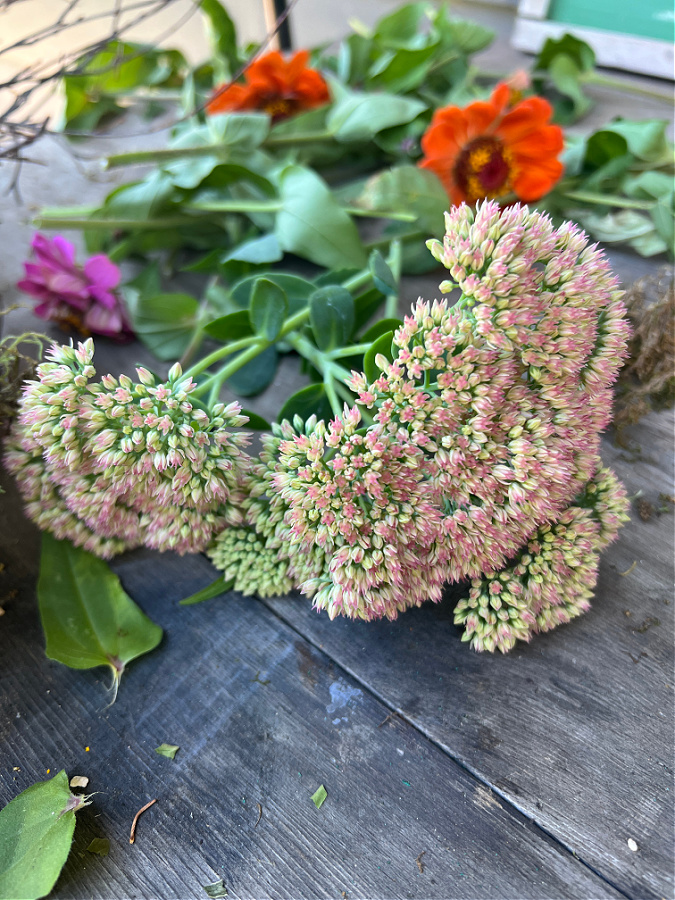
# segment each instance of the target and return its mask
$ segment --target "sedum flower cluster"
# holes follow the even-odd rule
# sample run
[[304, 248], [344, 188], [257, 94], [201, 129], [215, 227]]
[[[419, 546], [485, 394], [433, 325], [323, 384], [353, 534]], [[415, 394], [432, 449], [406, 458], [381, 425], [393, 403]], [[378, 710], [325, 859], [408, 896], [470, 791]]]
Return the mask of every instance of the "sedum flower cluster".
[[245, 504], [249, 542], [238, 557], [227, 531], [217, 539], [211, 558], [232, 577], [243, 559], [248, 585], [261, 546], [276, 553], [276, 570], [264, 565], [265, 592], [276, 582], [283, 594], [290, 579], [332, 617], [339, 614], [364, 619], [395, 618], [400, 611], [429, 599], [439, 601], [445, 581], [471, 580], [470, 596], [457, 607], [456, 618], [474, 648], [507, 651], [518, 641], [568, 620], [587, 609], [597, 574], [598, 552], [613, 539], [626, 514], [625, 492], [612, 473], [602, 467], [599, 455], [600, 436], [611, 416], [612, 386], [624, 357], [628, 330], [617, 284], [602, 253], [572, 224], [556, 229], [545, 215], [517, 206], [503, 210], [495, 203], [486, 203], [475, 211], [464, 204], [446, 215], [446, 240], [429, 244], [432, 254], [450, 270], [441, 290], [461, 289], [459, 301], [418, 302], [393, 339], [394, 359], [376, 358], [382, 374], [372, 382], [355, 372], [350, 383], [360, 403], [331, 422], [285, 423], [267, 442], [260, 464], [254, 467]]
[[40, 527], [106, 558], [139, 545], [182, 553], [204, 550], [218, 531], [241, 522], [242, 483], [249, 466], [249, 457], [243, 452], [247, 436], [226, 430], [246, 423], [237, 404], [216, 406], [209, 414], [189, 402], [195, 383], [183, 377], [178, 363], [171, 370], [166, 383], [158, 383], [147, 369], [137, 368], [138, 383], [123, 375], [119, 380], [107, 375], [96, 383], [91, 339], [76, 347], [54, 347], [46, 354], [50, 360], [37, 368], [37, 380], [26, 383], [19, 415], [8, 439], [5, 462], [17, 479], [29, 515]]
[[251, 461], [242, 451], [245, 439], [226, 430], [243, 422], [236, 404], [203, 412], [190, 403], [191, 382], [175, 366], [164, 385], [140, 368], [138, 384], [108, 376], [94, 384], [90, 344], [57, 349], [28, 386], [7, 457], [37, 524], [105, 556], [137, 544], [183, 552], [204, 548], [236, 590], [268, 598], [298, 588], [329, 614], [369, 620], [389, 617], [427, 600], [440, 601], [445, 582], [470, 580], [470, 592], [454, 612], [473, 648], [505, 651], [586, 611], [596, 581], [599, 553], [616, 535], [628, 508], [623, 487], [599, 459], [600, 436], [611, 416], [612, 386], [624, 357], [628, 333], [621, 293], [604, 257], [571, 223], [555, 228], [547, 216], [516, 205], [505, 210], [489, 201], [475, 210], [463, 204], [446, 215], [446, 239], [428, 242], [432, 254], [450, 270], [441, 291], [460, 290], [458, 301], [418, 302], [393, 337], [392, 358], [375, 357], [380, 375], [373, 380], [354, 371], [349, 382], [359, 401], [331, 421], [285, 421], [264, 438], [259, 458]]

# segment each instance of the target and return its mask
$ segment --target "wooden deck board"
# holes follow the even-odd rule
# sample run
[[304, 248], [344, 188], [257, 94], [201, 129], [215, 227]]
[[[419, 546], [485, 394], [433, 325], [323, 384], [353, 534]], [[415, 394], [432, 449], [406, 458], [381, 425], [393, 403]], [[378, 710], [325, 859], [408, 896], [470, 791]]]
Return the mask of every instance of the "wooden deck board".
[[[175, 602], [211, 576], [210, 564], [202, 557], [180, 558], [139, 551], [119, 558], [114, 565], [130, 595], [166, 630], [162, 647], [128, 667], [115, 705], [105, 710], [107, 677], [101, 670], [75, 671], [45, 659], [34, 595], [39, 539], [12, 501], [3, 516], [0, 545], [19, 595], [8, 605], [0, 630], [2, 692], [0, 790], [2, 805], [28, 785], [60, 770], [89, 776], [94, 803], [78, 815], [75, 845], [53, 896], [64, 898], [201, 897], [202, 885], [223, 877], [231, 897], [396, 897], [618, 897], [619, 893], [411, 726], [397, 717], [384, 722], [390, 709], [259, 602], [236, 596], [185, 609]], [[85, 851], [93, 836], [111, 839], [110, 855], [104, 859]], [[140, 818], [134, 847], [127, 841], [133, 814], [153, 797], [158, 802]], [[174, 762], [153, 752], [162, 741], [181, 746]], [[322, 782], [329, 793], [323, 808], [316, 810], [310, 796]]]

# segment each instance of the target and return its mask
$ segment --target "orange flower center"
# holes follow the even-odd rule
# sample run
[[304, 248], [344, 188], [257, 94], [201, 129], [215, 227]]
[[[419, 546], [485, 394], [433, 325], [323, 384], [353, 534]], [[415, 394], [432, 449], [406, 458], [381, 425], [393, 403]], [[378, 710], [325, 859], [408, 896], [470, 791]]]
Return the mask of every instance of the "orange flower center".
[[511, 167], [511, 154], [500, 139], [494, 136], [481, 136], [469, 142], [461, 151], [455, 163], [453, 177], [471, 204], [484, 198], [492, 199], [504, 196], [510, 189]]
[[264, 100], [261, 106], [262, 110], [271, 116], [274, 121], [290, 116], [294, 112], [297, 105], [293, 99], [276, 96], [270, 96]]

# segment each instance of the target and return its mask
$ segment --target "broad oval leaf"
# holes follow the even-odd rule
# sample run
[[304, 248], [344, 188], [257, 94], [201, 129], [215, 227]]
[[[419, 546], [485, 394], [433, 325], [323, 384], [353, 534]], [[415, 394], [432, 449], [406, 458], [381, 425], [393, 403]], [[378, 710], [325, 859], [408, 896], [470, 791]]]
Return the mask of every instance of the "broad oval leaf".
[[249, 312], [251, 323], [256, 333], [272, 343], [277, 338], [282, 327], [288, 311], [288, 302], [285, 292], [277, 284], [266, 278], [258, 278], [252, 292]]
[[246, 310], [242, 310], [218, 318], [207, 324], [204, 329], [205, 333], [214, 338], [224, 343], [227, 343], [247, 337], [252, 336], [254, 333], [249, 314]]
[[40, 572], [37, 589], [42, 626], [46, 636], [46, 656], [77, 670], [109, 665], [113, 673], [115, 693], [126, 664], [156, 647], [162, 638], [162, 629], [148, 618], [123, 590], [118, 578], [101, 559], [67, 541], [58, 541], [47, 532], [43, 533]]
[[220, 262], [224, 263], [233, 260], [260, 265], [280, 261], [284, 255], [274, 234], [267, 234], [244, 242], [222, 257]]
[[236, 112], [209, 116], [207, 122], [208, 129], [213, 143], [220, 146], [224, 145], [235, 147], [239, 150], [252, 150], [259, 146], [266, 138], [270, 128], [270, 117], [264, 113], [249, 112], [243, 113]]
[[[298, 276], [282, 273], [268, 272], [265, 277], [280, 287], [286, 293], [290, 316], [306, 307], [309, 298], [316, 288], [314, 283]], [[251, 275], [241, 280], [232, 288], [231, 299], [237, 306], [244, 310], [249, 309], [252, 292], [259, 275]]]
[[428, 107], [418, 100], [381, 92], [375, 93], [350, 92], [333, 107], [327, 121], [327, 126], [337, 142], [367, 141], [372, 140], [373, 136], [384, 129], [410, 122]]
[[305, 422], [312, 414], [325, 421], [329, 421], [335, 416], [329, 401], [323, 383], [309, 385], [292, 395], [284, 404], [278, 415], [278, 422], [285, 420], [292, 421], [296, 414]]
[[245, 415], [248, 419], [246, 423], [246, 429], [256, 431], [271, 431], [271, 424], [262, 416], [246, 408], [241, 408], [241, 415]]
[[62, 770], [51, 779], [34, 784], [22, 792], [0, 811], [0, 897], [33, 900], [46, 896], [53, 888], [70, 851], [75, 825], [75, 812], [87, 804], [86, 798], [71, 793], [66, 772]]
[[277, 370], [278, 360], [277, 348], [273, 345], [268, 347], [231, 376], [226, 382], [238, 395], [245, 397], [257, 395], [265, 389], [273, 380]]
[[[389, 332], [394, 332], [400, 328], [403, 324], [402, 320], [395, 318], [386, 318], [380, 320], [371, 326], [359, 339], [359, 343], [364, 343], [368, 341], [374, 341]], [[380, 349], [378, 352], [382, 352]]]
[[359, 205], [374, 212], [381, 210], [402, 209], [415, 214], [417, 227], [422, 231], [440, 237], [444, 232], [444, 212], [449, 208], [450, 202], [441, 182], [433, 173], [411, 165], [403, 165], [377, 174], [369, 180], [363, 193], [359, 199]]
[[326, 268], [363, 267], [366, 261], [365, 253], [356, 227], [350, 217], [337, 203], [326, 183], [313, 170], [290, 164], [282, 171], [279, 185], [281, 209], [276, 216], [274, 231], [282, 248]]
[[174, 360], [182, 355], [188, 345], [197, 323], [198, 301], [190, 295], [182, 293], [162, 293], [153, 295], [141, 295], [137, 298], [132, 315], [134, 331], [141, 340], [160, 360]]
[[354, 301], [350, 293], [343, 287], [335, 285], [318, 288], [309, 299], [310, 313], [310, 321], [316, 344], [323, 352], [345, 345], [352, 333], [355, 314]]
[[373, 343], [364, 356], [364, 372], [369, 383], [372, 383], [379, 378], [382, 372], [375, 362], [375, 357], [380, 354], [393, 361], [392, 343], [394, 332], [390, 331], [377, 338]]
[[393, 273], [381, 254], [378, 250], [374, 250], [369, 259], [369, 265], [375, 285], [384, 295], [396, 295], [398, 292], [398, 286]]

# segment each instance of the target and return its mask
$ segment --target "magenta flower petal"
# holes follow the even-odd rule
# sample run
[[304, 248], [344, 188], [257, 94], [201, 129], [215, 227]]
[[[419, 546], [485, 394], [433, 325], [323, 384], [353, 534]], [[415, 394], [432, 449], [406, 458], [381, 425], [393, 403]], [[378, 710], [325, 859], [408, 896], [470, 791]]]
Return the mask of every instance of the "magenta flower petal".
[[100, 304], [109, 310], [114, 309], [118, 301], [115, 295], [111, 292], [96, 285], [90, 285], [88, 291], [89, 295]]
[[64, 268], [70, 268], [74, 266], [75, 249], [73, 244], [61, 236], [57, 236], [51, 241], [43, 235], [38, 233], [34, 237], [32, 243], [32, 247], [39, 261], [50, 268], [56, 270]]
[[32, 279], [23, 279], [16, 284], [18, 289], [38, 299], [44, 299], [50, 296], [51, 293], [44, 284], [37, 282]]
[[84, 273], [93, 286], [105, 289], [115, 288], [119, 284], [121, 276], [119, 268], [104, 255], [97, 255], [90, 258], [84, 265]]

